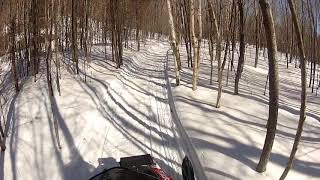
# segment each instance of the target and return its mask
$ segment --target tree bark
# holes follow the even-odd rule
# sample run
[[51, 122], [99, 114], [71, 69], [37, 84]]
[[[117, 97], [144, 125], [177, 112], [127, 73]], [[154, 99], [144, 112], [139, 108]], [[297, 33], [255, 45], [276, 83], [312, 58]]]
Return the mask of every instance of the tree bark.
[[84, 37], [84, 52], [85, 58], [83, 67], [84, 75], [84, 79], [86, 83], [87, 76], [86, 65], [88, 62], [88, 19], [89, 17], [90, 1], [86, 0], [83, 1], [85, 1], [84, 4], [85, 20]]
[[77, 7], [77, 2], [74, 1], [76, 0], [72, 0], [72, 43], [72, 59], [75, 64], [75, 73], [78, 74], [79, 74], [79, 67], [77, 47], [77, 13], [76, 15]]
[[192, 43], [194, 54], [194, 63], [192, 81], [192, 88], [194, 91], [197, 90], [197, 87], [199, 75], [200, 62], [201, 54], [200, 56], [201, 47], [202, 29], [201, 7], [201, 1], [199, 1], [198, 18], [199, 37], [197, 39], [195, 32], [195, 19], [194, 0], [190, 0], [189, 2], [190, 10], [190, 22], [192, 38]]
[[[233, 28], [232, 37], [232, 42], [231, 44], [232, 48], [231, 63], [231, 71], [233, 71], [234, 67], [234, 59], [236, 47], [236, 27], [238, 18], [235, 18], [234, 21], [233, 26], [232, 30]], [[238, 17], [237, 16], [236, 6], [234, 12], [234, 17]], [[233, 0], [233, 4], [235, 4], [235, 1], [237, 0]]]
[[215, 57], [218, 63], [218, 92], [216, 104], [216, 108], [219, 108], [220, 106], [220, 102], [222, 91], [222, 75], [223, 69], [221, 63], [221, 40], [220, 31], [218, 27], [218, 23], [214, 9], [212, 3], [213, 2], [209, 0], [208, 2], [209, 8], [209, 15], [213, 26], [212, 30], [212, 34], [216, 36], [217, 41], [216, 42], [216, 55]]
[[[4, 130], [2, 126], [2, 122], [1, 121], [2, 117], [0, 117], [0, 133], [1, 131], [0, 138], [0, 145], [1, 151], [5, 151], [6, 147], [5, 141], [6, 137]], [[3, 109], [1, 99], [1, 95], [0, 98], [0, 105], [1, 115], [3, 116], [3, 120], [5, 120], [4, 114], [3, 113]]]
[[0, 136], [0, 145], [1, 151], [5, 151], [6, 149], [5, 141], [5, 137]]
[[270, 7], [269, 0], [259, 0], [260, 5], [263, 18], [263, 21], [265, 29], [265, 35], [268, 49], [269, 81], [269, 115], [267, 125], [267, 131], [264, 145], [261, 156], [260, 155], [260, 160], [256, 168], [257, 172], [265, 172], [267, 164], [269, 160], [275, 136], [278, 116], [279, 98], [279, 84], [278, 65], [276, 57], [277, 57], [277, 46], [276, 37], [273, 18], [272, 11]]
[[284, 180], [292, 166], [295, 155], [296, 154], [303, 130], [304, 123], [306, 118], [306, 92], [307, 86], [306, 69], [305, 54], [302, 35], [299, 26], [295, 8], [294, 3], [292, 0], [288, 0], [288, 2], [290, 9], [294, 26], [295, 28], [295, 32], [297, 40], [297, 44], [299, 49], [300, 60], [301, 74], [301, 98], [300, 115], [299, 120], [298, 127], [295, 138], [291, 153], [286, 167], [283, 173], [280, 178]]
[[185, 33], [185, 44], [186, 46], [188, 67], [193, 67], [192, 58], [192, 48], [190, 24], [190, 12], [188, 11], [189, 7], [189, 0], [184, 0], [180, 3], [183, 4], [182, 13], [183, 11], [183, 16], [184, 22], [183, 20], [185, 27], [184, 25]]
[[16, 33], [16, 16], [14, 15], [15, 13], [13, 7], [14, 5], [12, 1], [10, 1], [10, 52], [11, 66], [11, 70], [13, 78], [14, 85], [16, 93], [20, 92], [19, 91], [19, 78], [17, 74], [16, 59], [16, 37], [15, 39]]
[[288, 70], [289, 67], [289, 53], [290, 45], [288, 48], [289, 40], [289, 23], [288, 10], [287, 3], [285, 3], [286, 5], [285, 4], [286, 18], [285, 16], [286, 22], [286, 66]]
[[240, 15], [240, 21], [239, 25], [240, 25], [239, 29], [240, 43], [240, 55], [238, 63], [237, 71], [236, 75], [235, 82], [234, 94], [239, 94], [239, 83], [243, 69], [245, 56], [245, 39], [244, 28], [245, 24], [244, 19], [244, 4], [243, 0], [238, 0], [238, 4]]
[[[254, 63], [255, 68], [257, 68], [259, 60], [259, 43], [260, 37], [259, 39], [260, 35], [260, 17], [258, 11], [259, 10], [255, 7], [255, 19], [256, 17], [255, 26], [255, 40], [256, 46], [255, 50], [256, 48], [255, 57], [255, 65]], [[256, 6], [256, 1], [254, 1], [255, 6]]]
[[59, 24], [57, 16], [59, 13], [61, 5], [59, 0], [58, 3], [58, 5], [54, 6], [57, 9], [53, 9], [54, 13], [53, 15], [54, 21], [55, 22], [54, 25], [55, 29], [54, 32], [55, 52], [55, 60], [56, 76], [56, 80], [57, 90], [59, 94], [60, 97], [61, 95], [60, 83], [59, 76], [60, 62], [59, 55], [59, 51], [60, 51], [59, 47], [58, 32], [59, 32], [61, 27], [57, 25], [59, 25]]
[[140, 16], [138, 10], [140, 5], [139, 1], [141, 0], [136, 0], [136, 36], [137, 46], [137, 50], [140, 51], [140, 34], [139, 36], [140, 32], [140, 18], [139, 18]]
[[173, 50], [174, 56], [175, 69], [176, 75], [176, 85], [179, 86], [180, 84], [180, 78], [181, 62], [180, 58], [179, 45], [176, 40], [176, 34], [174, 22], [172, 12], [171, 0], [167, 0], [167, 4], [169, 19], [169, 23], [171, 30], [171, 45]]

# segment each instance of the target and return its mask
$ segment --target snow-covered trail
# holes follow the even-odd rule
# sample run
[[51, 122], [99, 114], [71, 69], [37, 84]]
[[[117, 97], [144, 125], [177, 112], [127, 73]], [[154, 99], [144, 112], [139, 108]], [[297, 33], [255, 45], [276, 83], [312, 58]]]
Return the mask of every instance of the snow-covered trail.
[[[112, 133], [107, 133], [102, 156], [113, 156], [117, 153], [117, 158], [124, 156], [150, 153], [167, 172], [174, 175], [175, 179], [179, 179], [180, 170], [180, 166], [183, 156], [183, 152], [178, 142], [179, 138], [175, 125], [171, 118], [164, 75], [165, 49], [156, 52], [152, 50], [153, 46], [148, 46], [140, 52], [133, 51], [125, 53], [125, 58], [130, 59], [124, 65], [123, 70], [116, 75], [116, 79], [111, 82], [101, 74], [96, 74], [99, 78], [92, 77], [92, 83], [89, 83], [88, 87], [92, 92], [91, 94], [95, 94], [99, 110], [106, 118], [111, 120], [107, 131]], [[114, 152], [110, 152], [110, 148], [115, 150], [115, 147], [122, 150]], [[100, 62], [92, 66], [104, 66]]]
[[[226, 80], [224, 78], [224, 92], [222, 98], [222, 106], [219, 110], [214, 107], [216, 99], [216, 81], [209, 85], [210, 68], [206, 49], [203, 50], [204, 57], [201, 63], [199, 87], [195, 92], [191, 90], [192, 69], [186, 67], [186, 52], [181, 48], [184, 69], [181, 74], [181, 86], [175, 87], [173, 57], [169, 55], [168, 69], [166, 73], [166, 54], [170, 44], [150, 40], [142, 47], [140, 52], [128, 49], [124, 50], [124, 66], [120, 69], [116, 69], [113, 63], [105, 58], [104, 46], [94, 46], [92, 54], [92, 62], [87, 72], [87, 83], [83, 79], [83, 74], [76, 76], [69, 72], [66, 64], [63, 69], [61, 83], [61, 97], [56, 93], [51, 105], [48, 98], [45, 74], [39, 77], [37, 82], [33, 84], [32, 79], [26, 80], [25, 84], [18, 96], [14, 96], [6, 108], [9, 121], [8, 126], [7, 151], [0, 153], [0, 179], [10, 180], [77, 179], [86, 179], [106, 168], [114, 167], [121, 157], [150, 153], [164, 170], [176, 179], [181, 180], [181, 162], [186, 153], [195, 164], [195, 171], [207, 175], [208, 179], [278, 179], [284, 167], [290, 152], [296, 129], [299, 111], [299, 71], [290, 65], [290, 69], [285, 68], [283, 59], [279, 60], [280, 76], [280, 107], [277, 134], [267, 173], [258, 174], [254, 169], [259, 159], [264, 140], [268, 105], [268, 95], [263, 95], [267, 69], [267, 61], [261, 56], [258, 68], [252, 68], [254, 53], [253, 48], [248, 48], [245, 67], [240, 86], [240, 96], [233, 95], [234, 73], [230, 73], [229, 85], [225, 86]], [[319, 160], [318, 156], [320, 147], [319, 135], [319, 97], [308, 93], [308, 102], [307, 119], [301, 143], [294, 166], [286, 179], [319, 179]], [[57, 147], [57, 133], [61, 142], [62, 150]], [[59, 126], [57, 132], [53, 121], [58, 121]], [[2, 91], [14, 92], [7, 88]], [[177, 118], [172, 118], [171, 112]]]
[[[104, 61], [104, 47], [95, 47], [93, 51], [92, 62], [88, 71], [88, 76], [86, 84], [80, 77], [75, 77], [64, 70], [62, 77], [62, 96], [57, 94], [52, 104], [54, 113], [52, 117], [52, 110], [47, 95], [45, 77], [40, 78], [37, 83], [27, 82], [19, 96], [15, 99], [11, 114], [12, 118], [7, 145], [7, 150], [1, 156], [0, 167], [5, 168], [0, 171], [0, 179], [86, 179], [106, 168], [115, 166], [120, 157], [150, 153], [164, 170], [176, 179], [181, 179], [181, 164], [185, 153], [181, 145], [183, 141], [171, 116], [166, 87], [165, 72], [166, 52], [169, 47], [156, 43], [149, 43], [139, 52], [127, 50], [124, 54], [125, 58], [124, 65], [120, 70], [116, 70], [112, 63]], [[62, 149], [57, 148], [56, 132], [53, 123], [55, 118], [59, 125], [58, 132]]]

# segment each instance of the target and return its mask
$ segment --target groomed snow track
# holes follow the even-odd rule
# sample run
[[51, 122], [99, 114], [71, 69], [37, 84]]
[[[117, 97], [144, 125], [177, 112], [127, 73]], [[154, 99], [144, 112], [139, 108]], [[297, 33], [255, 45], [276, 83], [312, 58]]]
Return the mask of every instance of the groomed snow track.
[[[46, 84], [44, 75], [34, 84], [31, 79], [26, 82], [22, 90], [16, 99], [14, 109], [11, 113], [9, 136], [7, 140], [7, 149], [1, 157], [3, 168], [0, 179], [21, 179], [25, 180], [50, 179], [87, 179], [102, 170], [114, 166], [121, 157], [150, 153], [164, 170], [178, 180], [182, 180], [181, 171], [181, 164], [185, 154], [189, 154], [191, 160], [197, 159], [196, 154], [188, 142], [186, 134], [179, 135], [184, 131], [179, 119], [172, 119], [168, 96], [166, 68], [166, 53], [169, 48], [167, 43], [160, 43], [148, 42], [139, 52], [132, 50], [124, 50], [124, 66], [120, 69], [116, 69], [110, 60], [105, 61], [104, 47], [95, 45], [92, 55], [92, 62], [87, 72], [87, 83], [83, 79], [83, 75], [75, 76], [66, 71], [67, 67], [62, 68], [61, 95], [56, 94], [51, 107], [50, 101], [48, 100]], [[195, 171], [201, 180], [204, 175], [201, 166], [196, 166]], [[58, 131], [54, 128], [53, 120], [58, 120], [59, 127]], [[61, 150], [57, 145], [57, 132], [61, 142]]]

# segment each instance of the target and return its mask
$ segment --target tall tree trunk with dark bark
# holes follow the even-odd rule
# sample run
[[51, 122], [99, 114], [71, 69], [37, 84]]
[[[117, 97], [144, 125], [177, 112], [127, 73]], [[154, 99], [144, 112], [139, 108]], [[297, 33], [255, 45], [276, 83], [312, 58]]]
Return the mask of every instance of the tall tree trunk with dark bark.
[[77, 13], [77, 4], [76, 0], [72, 0], [72, 43], [72, 59], [74, 64], [75, 62], [75, 73], [78, 74], [79, 74], [79, 66], [77, 44]]
[[137, 50], [140, 51], [140, 18], [139, 18], [140, 16], [138, 10], [140, 7], [140, 0], [136, 0], [136, 36], [137, 46]]
[[189, 0], [185, 0], [181, 1], [181, 6], [183, 17], [182, 16], [184, 26], [185, 34], [185, 43], [187, 54], [187, 59], [188, 67], [193, 67], [192, 58], [192, 47], [191, 38], [190, 21], [190, 11], [188, 11], [189, 7]]
[[288, 173], [291, 168], [295, 155], [296, 154], [303, 130], [304, 123], [306, 118], [306, 95], [307, 83], [306, 70], [305, 53], [302, 35], [300, 29], [297, 16], [296, 11], [293, 0], [288, 0], [288, 2], [290, 9], [294, 26], [295, 28], [295, 32], [297, 39], [297, 43], [299, 50], [300, 59], [301, 77], [301, 98], [300, 115], [299, 120], [298, 127], [295, 138], [291, 153], [286, 167], [280, 179], [285, 179]]
[[59, 38], [58, 40], [59, 35], [58, 32], [60, 32], [61, 26], [59, 26], [59, 23], [57, 15], [58, 15], [61, 7], [60, 0], [58, 0], [58, 4], [56, 4], [56, 1], [53, 7], [55, 7], [57, 8], [52, 11], [54, 11], [53, 18], [55, 30], [54, 29], [55, 34], [54, 32], [55, 51], [55, 59], [56, 77], [56, 84], [59, 95], [61, 96], [60, 82], [59, 75], [60, 65], [60, 61], [59, 50], [60, 52], [59, 43]]
[[84, 11], [85, 15], [84, 16], [85, 20], [84, 35], [84, 54], [85, 58], [83, 66], [84, 76], [84, 80], [86, 83], [87, 77], [87, 66], [86, 68], [88, 61], [88, 26], [89, 14], [90, 4], [90, 0], [83, 0], [85, 1], [84, 4]]
[[265, 172], [267, 164], [269, 160], [275, 136], [278, 116], [279, 98], [279, 84], [278, 65], [276, 57], [277, 57], [277, 47], [276, 36], [274, 26], [274, 22], [271, 8], [268, 0], [259, 0], [261, 11], [263, 17], [263, 21], [265, 29], [265, 34], [267, 45], [268, 50], [269, 80], [269, 115], [267, 125], [267, 131], [264, 145], [261, 156], [260, 155], [260, 160], [256, 168], [257, 172]]
[[220, 106], [220, 102], [222, 91], [222, 76], [223, 68], [221, 62], [221, 40], [220, 31], [218, 26], [218, 22], [216, 16], [216, 14], [213, 7], [212, 2], [211, 0], [208, 0], [209, 10], [209, 16], [211, 20], [212, 26], [212, 36], [215, 35], [216, 37], [216, 53], [215, 57], [218, 63], [218, 92], [216, 104], [216, 108], [219, 108]]
[[256, 21], [255, 22], [255, 40], [256, 46], [255, 51], [256, 49], [255, 54], [255, 65], [254, 63], [255, 68], [257, 68], [259, 60], [259, 43], [260, 37], [259, 39], [260, 35], [260, 16], [258, 12], [258, 8], [256, 6], [256, 1], [254, 1], [255, 7], [255, 17]]
[[[6, 135], [4, 131], [4, 129], [1, 122], [2, 117], [0, 116], [0, 145], [1, 151], [5, 151], [6, 147], [6, 141], [5, 143], [6, 139]], [[0, 108], [1, 112], [0, 110], [2, 116], [3, 116], [3, 119], [5, 119], [3, 109], [1, 98], [1, 95], [0, 98]]]
[[[238, 18], [234, 18], [233, 28], [231, 29], [233, 29], [232, 34], [232, 40], [231, 44], [232, 48], [231, 61], [230, 67], [231, 65], [231, 71], [233, 71], [234, 67], [234, 61], [236, 46], [236, 30], [237, 22]], [[237, 16], [236, 6], [234, 12], [234, 17], [238, 17]], [[233, 4], [235, 4], [235, 1], [237, 0], [233, 0]]]
[[13, 78], [14, 85], [16, 93], [20, 92], [19, 91], [19, 77], [17, 73], [16, 58], [16, 16], [14, 10], [15, 1], [10, 1], [10, 52], [11, 70]]
[[243, 69], [245, 57], [245, 39], [244, 28], [245, 24], [244, 19], [244, 4], [243, 0], [238, 0], [238, 4], [240, 15], [239, 29], [240, 43], [240, 55], [238, 63], [237, 71], [235, 81], [234, 95], [235, 94], [237, 95], [239, 92], [239, 83]]
[[31, 12], [32, 30], [32, 45], [31, 60], [32, 58], [31, 67], [34, 78], [34, 83], [36, 80], [36, 76], [38, 72], [37, 63], [39, 60], [39, 56], [38, 58], [39, 52], [39, 48], [40, 46], [38, 42], [40, 32], [39, 34], [38, 20], [39, 22], [37, 15], [39, 10], [38, 5], [38, 1], [36, 0], [32, 0], [31, 3]]

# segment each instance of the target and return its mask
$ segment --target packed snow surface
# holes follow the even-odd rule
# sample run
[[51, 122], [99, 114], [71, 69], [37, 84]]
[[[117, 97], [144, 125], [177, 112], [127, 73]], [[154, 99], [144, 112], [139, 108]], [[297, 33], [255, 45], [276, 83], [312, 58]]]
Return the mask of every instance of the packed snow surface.
[[[210, 179], [230, 179], [234, 180], [247, 179], [278, 179], [283, 171], [291, 149], [299, 117], [299, 107], [300, 91], [299, 70], [290, 65], [289, 69], [285, 68], [284, 59], [279, 58], [280, 86], [280, 105], [277, 135], [267, 173], [259, 174], [254, 170], [257, 163], [263, 146], [266, 129], [265, 127], [268, 114], [268, 90], [264, 96], [264, 88], [267, 76], [267, 60], [261, 56], [258, 68], [254, 68], [254, 47], [248, 47], [245, 66], [240, 85], [240, 95], [233, 95], [234, 72], [230, 72], [228, 87], [226, 83], [227, 63], [224, 73], [224, 89], [220, 109], [215, 108], [217, 89], [216, 61], [214, 64], [214, 75], [213, 84], [209, 85], [210, 66], [207, 45], [203, 53], [198, 91], [192, 91], [191, 86], [192, 69], [186, 67], [186, 54], [182, 45], [181, 49], [183, 62], [182, 83], [180, 87], [175, 87], [173, 56], [168, 43], [149, 39], [139, 52], [131, 48], [124, 51], [124, 66], [119, 70], [111, 60], [109, 46], [105, 57], [105, 46], [94, 46], [85, 83], [82, 66], [80, 75], [73, 75], [67, 56], [62, 68], [61, 97], [54, 86], [55, 97], [50, 104], [44, 72], [34, 84], [32, 78], [24, 80], [24, 85], [18, 96], [12, 96], [5, 106], [8, 134], [6, 144], [8, 149], [0, 154], [0, 179], [28, 180], [59, 179], [87, 179], [105, 169], [118, 165], [117, 161], [122, 157], [150, 153], [161, 168], [176, 179], [181, 180], [181, 164], [184, 156], [188, 155], [194, 164], [195, 171], [199, 180], [205, 179], [204, 174]], [[308, 93], [307, 119], [302, 140], [293, 169], [289, 174], [287, 179], [320, 179], [320, 123], [320, 97]], [[57, 136], [61, 141], [61, 150], [57, 144]], [[54, 125], [54, 121], [58, 121], [58, 129]], [[9, 69], [7, 64], [3, 69]], [[1, 73], [1, 78], [6, 77]]]
[[[264, 96], [268, 70], [268, 62], [261, 51], [258, 67], [254, 68], [255, 48], [248, 46], [246, 50], [245, 66], [240, 83], [239, 95], [234, 95], [234, 81], [236, 68], [229, 72], [229, 80], [227, 86], [227, 79], [228, 61], [225, 66], [223, 84], [223, 94], [221, 100], [221, 108], [215, 108], [217, 95], [217, 62], [214, 62], [213, 84], [210, 86], [210, 64], [208, 50], [204, 49], [200, 69], [199, 87], [197, 91], [192, 91], [192, 69], [187, 68], [186, 54], [183, 47], [181, 47], [183, 56], [183, 69], [181, 86], [175, 87], [174, 65], [172, 61], [172, 56], [169, 56], [170, 62], [172, 93], [178, 115], [194, 146], [207, 176], [211, 179], [231, 179], [236, 180], [245, 179], [279, 179], [286, 165], [291, 150], [299, 120], [300, 100], [300, 69], [294, 68], [294, 64], [290, 64], [289, 69], [286, 68], [286, 61], [283, 54], [278, 54], [280, 85], [280, 97], [279, 116], [276, 136], [270, 161], [264, 174], [256, 173], [255, 168], [258, 163], [265, 139], [268, 114], [268, 102], [269, 94], [268, 87]], [[320, 97], [313, 94], [308, 90], [307, 117], [300, 145], [293, 166], [286, 179], [296, 180], [311, 179], [320, 179]], [[235, 53], [235, 59], [238, 60], [238, 53]], [[233, 67], [237, 68], [236, 62]]]
[[[120, 69], [116, 69], [113, 61], [105, 61], [104, 46], [94, 46], [92, 54], [92, 61], [88, 70], [87, 83], [83, 79], [83, 75], [77, 76], [66, 70], [62, 71], [61, 90], [61, 96], [55, 91], [55, 99], [53, 99], [52, 108], [48, 97], [45, 73], [34, 84], [32, 78], [28, 79], [19, 95], [15, 98], [10, 116], [10, 128], [7, 140], [7, 150], [1, 156], [1, 179], [37, 179], [41, 180], [48, 179], [87, 179], [107, 168], [115, 166], [121, 157], [145, 154], [150, 153], [162, 168], [176, 179], [181, 179], [181, 163], [184, 156], [184, 152], [180, 145], [181, 141], [175, 124], [171, 117], [164, 74], [165, 50], [158, 52], [150, 50], [156, 45], [152, 44], [147, 46], [140, 52], [133, 50], [126, 50], [124, 56], [124, 66]], [[58, 120], [58, 132], [61, 143], [61, 150], [57, 145], [56, 133], [53, 120]], [[66, 64], [63, 69], [68, 69]]]

